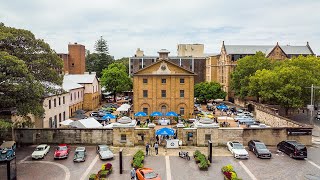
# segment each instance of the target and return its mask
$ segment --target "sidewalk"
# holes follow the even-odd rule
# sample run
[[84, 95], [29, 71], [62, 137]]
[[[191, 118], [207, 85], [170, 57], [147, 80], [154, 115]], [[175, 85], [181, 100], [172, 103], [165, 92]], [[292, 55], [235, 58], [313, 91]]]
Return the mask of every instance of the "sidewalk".
[[[143, 146], [137, 146], [133, 147], [111, 147], [112, 151], [115, 152], [119, 152], [120, 149], [123, 148], [123, 155], [126, 156], [133, 156], [139, 149], [145, 152], [145, 147]], [[174, 156], [178, 156], [181, 149], [166, 149], [162, 147], [159, 147], [159, 153], [157, 156]], [[182, 151], [186, 151], [190, 153], [188, 154], [191, 156], [193, 156], [194, 151], [198, 150], [202, 152], [203, 154], [207, 155], [208, 151], [208, 147], [203, 147], [187, 146], [183, 146], [182, 149]], [[232, 154], [228, 151], [226, 147], [213, 147], [213, 156], [232, 156]], [[151, 156], [155, 156], [155, 151], [153, 147], [151, 147], [151, 153], [150, 151]]]

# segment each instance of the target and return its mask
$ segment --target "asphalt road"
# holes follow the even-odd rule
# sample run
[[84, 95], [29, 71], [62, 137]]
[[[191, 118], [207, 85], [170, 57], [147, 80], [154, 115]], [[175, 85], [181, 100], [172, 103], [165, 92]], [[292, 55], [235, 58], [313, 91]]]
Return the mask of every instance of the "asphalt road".
[[[320, 179], [320, 145], [315, 145], [308, 148], [308, 159], [304, 160], [295, 160], [280, 152], [277, 152], [274, 147], [269, 147], [273, 155], [272, 159], [258, 159], [249, 151], [250, 158], [247, 160], [237, 160], [230, 156], [213, 156], [213, 162], [207, 171], [200, 171], [197, 166], [193, 158], [189, 161], [176, 156], [150, 156], [146, 157], [144, 165], [154, 169], [161, 176], [162, 180], [189, 180], [199, 179], [203, 180], [222, 179], [221, 167], [228, 164], [232, 164], [239, 177], [245, 180], [256, 179], [269, 180], [287, 180], [309, 180]], [[68, 159], [54, 160], [53, 155], [54, 148], [52, 146], [48, 155], [43, 160], [32, 160], [30, 156], [35, 147], [26, 147], [17, 149], [17, 172], [19, 180], [70, 180], [76, 180], [87, 179], [91, 173], [97, 173], [103, 164], [108, 162], [112, 163], [114, 172], [109, 177], [110, 180], [125, 180], [130, 179], [129, 175], [131, 167], [130, 164], [132, 156], [124, 156], [123, 160], [124, 164], [124, 169], [123, 174], [119, 175], [119, 158], [117, 152], [115, 158], [112, 160], [103, 161], [98, 158], [94, 146], [87, 146], [87, 158], [85, 162], [79, 163], [73, 163], [73, 158], [75, 147], [71, 147], [71, 153]], [[0, 166], [0, 177], [4, 177], [1, 174], [6, 166]]]

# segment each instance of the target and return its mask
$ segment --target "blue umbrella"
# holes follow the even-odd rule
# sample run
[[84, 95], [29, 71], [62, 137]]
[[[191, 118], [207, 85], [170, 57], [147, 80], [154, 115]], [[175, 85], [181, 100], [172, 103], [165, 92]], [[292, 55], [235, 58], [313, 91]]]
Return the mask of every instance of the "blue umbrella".
[[134, 116], [143, 117], [147, 116], [148, 115], [144, 112], [136, 112], [138, 113], [134, 114]]
[[100, 119], [103, 120], [110, 119], [114, 119], [117, 117], [111, 114], [107, 114], [105, 115]]
[[170, 128], [165, 128], [167, 127], [159, 129], [156, 131], [156, 135], [174, 135], [174, 130]]
[[172, 111], [170, 111], [166, 113], [166, 116], [172, 116], [177, 117], [178, 115], [178, 114]]
[[162, 116], [162, 113], [160, 112], [154, 111], [156, 112], [151, 113], [150, 117], [151, 116]]

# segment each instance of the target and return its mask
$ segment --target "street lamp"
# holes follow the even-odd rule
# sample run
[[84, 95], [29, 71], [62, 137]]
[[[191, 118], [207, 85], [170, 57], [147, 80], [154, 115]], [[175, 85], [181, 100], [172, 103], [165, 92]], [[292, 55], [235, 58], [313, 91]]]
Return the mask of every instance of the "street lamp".
[[311, 98], [310, 105], [307, 105], [307, 109], [311, 110], [310, 111], [310, 124], [313, 125], [313, 118], [314, 104], [313, 105], [314, 99], [314, 89], [320, 89], [320, 86], [314, 86], [312, 83], [311, 87], [305, 87], [307, 88], [311, 88]]

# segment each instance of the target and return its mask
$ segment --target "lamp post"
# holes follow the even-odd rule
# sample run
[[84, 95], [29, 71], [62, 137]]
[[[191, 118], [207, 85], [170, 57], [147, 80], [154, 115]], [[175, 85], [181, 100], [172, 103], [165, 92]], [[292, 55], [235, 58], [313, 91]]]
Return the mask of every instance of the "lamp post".
[[311, 87], [305, 87], [307, 88], [311, 88], [311, 96], [310, 105], [306, 106], [308, 107], [306, 108], [310, 110], [310, 118], [309, 120], [311, 125], [313, 125], [313, 119], [314, 103], [314, 89], [320, 89], [320, 86], [314, 86], [312, 83]]

